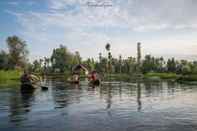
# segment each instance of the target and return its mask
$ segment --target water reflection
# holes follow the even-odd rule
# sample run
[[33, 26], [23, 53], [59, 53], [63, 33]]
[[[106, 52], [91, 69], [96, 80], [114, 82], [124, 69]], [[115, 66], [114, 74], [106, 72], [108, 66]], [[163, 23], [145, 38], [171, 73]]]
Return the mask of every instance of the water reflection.
[[107, 91], [107, 95], [106, 102], [107, 104], [106, 109], [110, 109], [112, 104], [112, 96], [111, 92], [112, 88], [111, 86], [108, 86]]
[[10, 121], [16, 123], [18, 125], [19, 125], [24, 121], [28, 119], [27, 115], [31, 110], [32, 103], [34, 100], [34, 95], [33, 91], [32, 93], [21, 93], [20, 91], [18, 92], [12, 92], [10, 96], [9, 105], [9, 115]]
[[52, 90], [52, 94], [55, 105], [54, 105], [55, 107], [53, 108], [63, 108], [67, 106], [69, 104], [76, 103], [80, 103], [80, 101], [81, 87], [77, 84], [70, 85], [63, 83], [65, 82], [58, 82], [58, 84], [54, 83], [53, 83], [52, 87], [54, 87], [50, 90]]
[[[32, 130], [43, 129], [41, 130], [54, 129], [58, 129], [59, 124], [64, 130], [76, 130], [76, 123], [79, 124], [77, 130], [95, 130], [99, 129], [103, 130], [107, 129], [111, 131], [116, 129], [120, 130], [125, 127], [130, 130], [133, 125], [132, 130], [138, 129], [143, 127], [143, 130], [150, 129], [152, 130], [159, 129], [164, 126], [171, 130], [173, 124], [177, 126], [181, 123], [190, 126], [197, 125], [196, 118], [197, 120], [197, 103], [193, 100], [197, 99], [197, 89], [194, 87], [186, 85], [181, 85], [171, 81], [167, 82], [138, 82], [128, 85], [126, 83], [116, 84], [111, 84], [93, 88], [87, 86], [86, 81], [81, 85], [71, 85], [61, 80], [46, 80], [44, 81], [49, 90], [45, 91], [45, 92], [39, 89], [32, 93], [21, 93], [18, 88], [4, 91], [0, 91], [0, 98], [5, 101], [0, 103], [0, 113], [8, 112], [8, 116], [0, 115], [0, 121], [4, 121], [0, 128], [3, 127], [9, 127], [10, 130], [14, 130], [16, 126], [23, 130], [30, 128], [30, 127], [26, 125], [31, 125]], [[6, 110], [6, 104], [7, 102], [8, 110]], [[8, 95], [4, 97], [6, 92]], [[188, 119], [182, 119], [184, 118], [190, 118]], [[58, 124], [54, 125], [54, 123]]]
[[140, 111], [141, 111], [142, 106], [141, 99], [141, 86], [139, 82], [137, 82], [137, 102], [138, 106], [137, 110]]

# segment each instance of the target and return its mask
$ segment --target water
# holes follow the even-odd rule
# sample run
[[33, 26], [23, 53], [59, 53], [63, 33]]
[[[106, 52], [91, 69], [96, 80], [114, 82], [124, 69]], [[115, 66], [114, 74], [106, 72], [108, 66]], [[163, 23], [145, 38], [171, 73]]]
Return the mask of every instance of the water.
[[197, 131], [197, 86], [182, 85], [171, 82], [153, 82], [139, 83], [135, 85], [128, 85], [124, 83], [112, 85], [107, 85], [100, 87], [92, 88], [83, 83], [81, 86], [72, 86], [62, 81], [56, 81], [47, 81], [48, 91], [43, 91], [40, 89], [35, 90], [35, 92], [27, 94], [21, 94], [19, 84], [8, 84], [0, 85], [0, 130], [3, 131], [76, 131]]

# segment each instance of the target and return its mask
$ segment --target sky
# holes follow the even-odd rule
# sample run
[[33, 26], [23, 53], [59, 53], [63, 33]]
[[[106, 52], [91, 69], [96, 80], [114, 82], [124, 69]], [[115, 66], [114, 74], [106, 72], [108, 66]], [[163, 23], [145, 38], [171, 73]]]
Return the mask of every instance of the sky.
[[7, 50], [6, 39], [9, 36], [16, 35], [25, 40], [30, 52], [29, 57], [31, 61], [45, 56], [49, 57], [51, 54], [53, 49], [59, 47], [60, 44], [64, 45], [72, 52], [79, 51], [81, 55], [84, 59], [90, 57], [97, 58], [100, 51], [103, 55], [107, 55], [105, 48], [106, 43], [110, 43], [113, 56], [117, 57], [121, 54], [123, 57], [136, 56], [136, 46], [137, 42], [142, 42], [142, 55], [149, 54], [157, 56], [172, 57], [183, 59], [193, 59], [197, 60], [197, 0], [0, 0], [0, 49]]

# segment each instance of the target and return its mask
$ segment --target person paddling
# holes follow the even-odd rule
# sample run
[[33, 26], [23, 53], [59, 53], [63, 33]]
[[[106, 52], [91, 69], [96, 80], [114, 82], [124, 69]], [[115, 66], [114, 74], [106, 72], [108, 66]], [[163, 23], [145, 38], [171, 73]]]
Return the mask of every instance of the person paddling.
[[73, 83], [78, 84], [80, 80], [79, 74], [77, 73], [73, 73], [72, 79]]
[[89, 77], [90, 84], [95, 85], [99, 85], [100, 83], [99, 77], [97, 72], [96, 71], [92, 71]]
[[21, 77], [21, 83], [26, 83], [30, 84], [31, 82], [31, 76], [27, 70], [24, 70], [24, 73]]

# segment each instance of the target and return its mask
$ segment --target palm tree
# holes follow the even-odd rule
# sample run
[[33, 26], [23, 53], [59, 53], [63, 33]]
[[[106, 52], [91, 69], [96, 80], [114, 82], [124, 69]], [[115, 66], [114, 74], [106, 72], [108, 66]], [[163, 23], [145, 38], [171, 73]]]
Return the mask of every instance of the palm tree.
[[110, 75], [112, 65], [111, 64], [111, 60], [112, 56], [110, 50], [111, 45], [108, 43], [107, 43], [105, 47], [105, 48], [108, 52], [108, 67], [107, 65], [108, 69], [107, 67], [108, 71], [107, 71]]
[[110, 51], [110, 48], [111, 46], [108, 42], [105, 47], [108, 52]]

